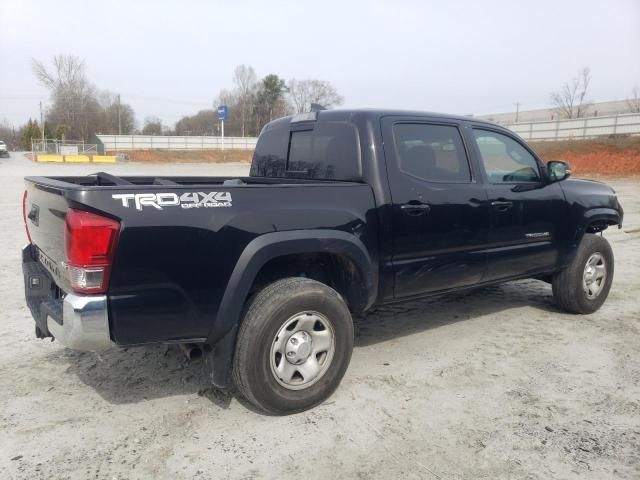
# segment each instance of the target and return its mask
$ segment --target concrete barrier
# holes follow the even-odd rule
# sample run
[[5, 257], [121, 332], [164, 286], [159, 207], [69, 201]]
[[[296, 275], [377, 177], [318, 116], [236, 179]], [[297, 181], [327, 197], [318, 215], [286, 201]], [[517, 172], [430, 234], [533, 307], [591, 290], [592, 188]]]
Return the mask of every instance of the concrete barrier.
[[86, 163], [90, 162], [90, 160], [89, 156], [85, 155], [65, 155], [64, 157], [64, 161], [68, 163]]
[[116, 163], [116, 156], [108, 155], [93, 155], [92, 160], [93, 163]]
[[37, 154], [35, 159], [39, 162], [52, 162], [61, 163], [65, 160], [64, 159], [62, 155], [44, 154]]

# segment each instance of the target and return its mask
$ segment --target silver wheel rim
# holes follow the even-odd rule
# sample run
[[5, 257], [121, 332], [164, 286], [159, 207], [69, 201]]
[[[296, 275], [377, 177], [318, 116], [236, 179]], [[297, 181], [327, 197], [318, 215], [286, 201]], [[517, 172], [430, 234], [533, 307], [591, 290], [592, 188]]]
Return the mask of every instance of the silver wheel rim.
[[330, 366], [335, 352], [335, 335], [333, 327], [325, 316], [315, 311], [303, 311], [289, 318], [279, 329], [272, 342], [269, 361], [272, 374], [280, 385], [291, 390], [301, 390], [309, 387], [322, 378]]
[[598, 297], [602, 291], [606, 282], [607, 274], [606, 264], [604, 256], [600, 252], [596, 252], [589, 257], [585, 265], [583, 275], [583, 289], [587, 298], [590, 299], [594, 299]]

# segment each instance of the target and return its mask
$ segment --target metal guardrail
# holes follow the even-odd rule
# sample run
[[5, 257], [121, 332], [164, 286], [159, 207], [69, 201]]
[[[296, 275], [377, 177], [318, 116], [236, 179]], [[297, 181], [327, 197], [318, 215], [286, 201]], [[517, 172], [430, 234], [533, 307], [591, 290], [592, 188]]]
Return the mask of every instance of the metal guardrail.
[[526, 140], [559, 140], [591, 138], [600, 136], [621, 135], [640, 135], [640, 113], [633, 113], [608, 116], [588, 117], [576, 119], [510, 124], [503, 125], [516, 133]]
[[163, 136], [141, 135], [97, 135], [98, 139], [104, 146], [104, 151], [156, 150], [172, 150], [176, 151], [195, 150], [217, 150], [228, 149], [251, 150], [255, 149], [257, 137], [229, 137], [209, 136]]

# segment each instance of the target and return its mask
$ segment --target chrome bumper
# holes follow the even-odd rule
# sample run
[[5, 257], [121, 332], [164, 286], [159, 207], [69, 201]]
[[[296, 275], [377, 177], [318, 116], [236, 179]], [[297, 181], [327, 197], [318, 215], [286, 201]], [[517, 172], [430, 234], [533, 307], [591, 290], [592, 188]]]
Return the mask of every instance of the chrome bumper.
[[22, 250], [22, 265], [26, 300], [36, 324], [36, 337], [41, 338], [53, 337], [66, 347], [77, 350], [90, 351], [103, 351], [114, 345], [110, 337], [107, 300], [106, 295], [81, 295], [70, 293], [61, 299], [53, 294], [56, 289], [55, 282], [51, 275], [38, 260], [34, 251], [36, 247], [28, 243]]
[[62, 326], [50, 316], [47, 317], [47, 328], [56, 340], [66, 347], [76, 350], [89, 351], [103, 351], [113, 346], [110, 336], [107, 307], [107, 299], [105, 295], [87, 296], [72, 294], [67, 294], [63, 301]]

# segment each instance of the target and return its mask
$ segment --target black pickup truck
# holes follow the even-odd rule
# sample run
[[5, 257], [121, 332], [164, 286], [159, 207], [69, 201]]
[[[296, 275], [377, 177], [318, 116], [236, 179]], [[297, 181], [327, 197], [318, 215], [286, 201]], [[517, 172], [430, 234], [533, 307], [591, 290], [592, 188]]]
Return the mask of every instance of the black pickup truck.
[[564, 310], [581, 314], [594, 313], [604, 302], [611, 286], [615, 264], [609, 244], [599, 233], [612, 225], [622, 226], [623, 212], [613, 189], [595, 181], [569, 179], [569, 166], [560, 160], [544, 163], [526, 143], [506, 128], [473, 118], [404, 111], [347, 110], [306, 113], [273, 121], [262, 130], [248, 177], [119, 177], [104, 173], [78, 177], [26, 177], [24, 216], [29, 244], [23, 249], [23, 269], [27, 303], [35, 320], [37, 337], [53, 337], [69, 348], [89, 350], [164, 342], [199, 346], [206, 356], [212, 383], [222, 388], [235, 384], [238, 392], [264, 412], [282, 414], [304, 410], [326, 399], [337, 387], [349, 365], [354, 339], [353, 317], [381, 304], [523, 278], [536, 278], [551, 283], [554, 297]]

